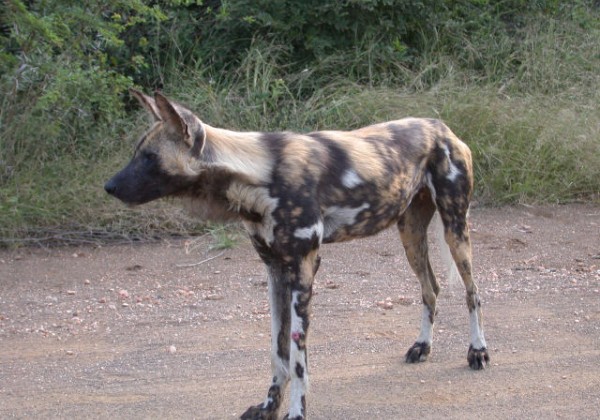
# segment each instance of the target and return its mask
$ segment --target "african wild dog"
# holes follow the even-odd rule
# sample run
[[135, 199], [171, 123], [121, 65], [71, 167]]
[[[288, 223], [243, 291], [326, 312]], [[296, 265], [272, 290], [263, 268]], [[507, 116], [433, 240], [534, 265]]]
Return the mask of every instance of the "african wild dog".
[[409, 118], [370, 126], [352, 131], [323, 131], [306, 134], [237, 132], [214, 128], [204, 123], [190, 110], [156, 93], [154, 98], [131, 91], [152, 117], [154, 123], [138, 142], [131, 162], [105, 185], [106, 192], [129, 204], [142, 204], [164, 196], [181, 196], [207, 219], [241, 219], [267, 270], [272, 332], [272, 381], [265, 401], [242, 414], [242, 419], [276, 419], [286, 385], [291, 384], [289, 418], [305, 418], [305, 396], [308, 381], [306, 348], [313, 280], [321, 262], [318, 253], [321, 244], [370, 236], [396, 223], [410, 264], [422, 287], [423, 310], [420, 334], [405, 356], [408, 363], [425, 361], [430, 353], [439, 285], [429, 263], [426, 229], [437, 209], [444, 225], [445, 238], [466, 288], [466, 297], [470, 318], [470, 344], [467, 357], [471, 369], [482, 369], [489, 359], [483, 332], [480, 302], [471, 268], [471, 252], [467, 216], [473, 183], [470, 149], [439, 120]]

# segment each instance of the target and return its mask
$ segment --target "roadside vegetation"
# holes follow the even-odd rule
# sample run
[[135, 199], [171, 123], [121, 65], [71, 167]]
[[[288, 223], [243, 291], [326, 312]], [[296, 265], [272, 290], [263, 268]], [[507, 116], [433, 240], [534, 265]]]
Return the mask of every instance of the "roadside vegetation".
[[239, 130], [288, 130], [347, 129], [406, 116], [442, 118], [473, 149], [476, 171], [476, 200], [484, 204], [597, 201], [600, 193], [600, 5], [595, 0], [508, 0], [501, 2], [486, 0], [371, 0], [340, 2], [332, 0], [110, 0], [96, 2], [63, 0], [6, 0], [0, 11], [0, 246], [38, 243], [127, 240], [204, 232], [208, 228], [200, 221], [189, 219], [175, 204], [167, 200], [130, 210], [104, 194], [103, 183], [131, 157], [133, 142], [147, 126], [147, 119], [126, 93], [132, 85], [149, 93], [157, 89], [192, 108], [209, 124]]

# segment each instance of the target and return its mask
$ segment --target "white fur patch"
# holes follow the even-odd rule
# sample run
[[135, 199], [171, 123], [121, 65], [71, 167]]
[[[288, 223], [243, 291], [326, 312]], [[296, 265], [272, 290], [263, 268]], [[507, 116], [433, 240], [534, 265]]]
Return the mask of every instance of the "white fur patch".
[[302, 409], [302, 397], [305, 397], [308, 386], [308, 377], [305, 372], [304, 378], [302, 381], [302, 386], [293, 386], [296, 384], [292, 384], [290, 395], [290, 406], [288, 416], [288, 418], [301, 418], [303, 410]]
[[480, 322], [477, 309], [475, 309], [470, 312], [470, 344], [476, 349], [487, 348], [486, 342], [484, 337], [483, 332], [480, 326]]
[[343, 185], [347, 188], [351, 189], [363, 183], [363, 181], [355, 170], [351, 169], [347, 169], [344, 173], [341, 180]]
[[[282, 324], [280, 316], [280, 312], [276, 305], [279, 298], [276, 294], [274, 283], [282, 280], [278, 278], [268, 269], [268, 287], [271, 310], [271, 364], [273, 376], [277, 378], [277, 384], [283, 387], [287, 382], [289, 378], [289, 366], [286, 360], [281, 358], [278, 353], [278, 335]], [[264, 407], [268, 406], [270, 399], [266, 399]]]
[[324, 230], [323, 237], [329, 237], [342, 226], [353, 225], [356, 221], [356, 216], [362, 211], [369, 208], [370, 204], [365, 202], [360, 206], [355, 208], [349, 207], [342, 207], [334, 206], [327, 208], [324, 212]]
[[449, 181], [454, 182], [456, 179], [461, 173], [459, 169], [456, 166], [451, 159], [449, 150], [448, 149], [446, 145], [443, 145], [444, 152], [448, 160], [449, 168], [448, 175], [447, 173], [446, 177]]
[[421, 326], [420, 333], [416, 341], [420, 343], [428, 343], [430, 346], [432, 342], [433, 330], [433, 325], [430, 320], [430, 312], [429, 308], [425, 305], [423, 305], [422, 313]]
[[447, 175], [447, 179], [452, 182], [454, 182], [459, 175], [461, 174], [460, 170], [456, 167], [452, 161], [449, 161], [449, 171]]
[[322, 221], [318, 221], [315, 225], [307, 227], [301, 228], [297, 228], [294, 232], [294, 237], [301, 239], [312, 239], [313, 235], [316, 234], [320, 242], [322, 241], [324, 228]]
[[[308, 386], [308, 373], [306, 365], [305, 350], [300, 351], [292, 338], [290, 349], [290, 369], [298, 365], [302, 366], [304, 373], [302, 378], [298, 378], [292, 375], [292, 380], [290, 394], [290, 405], [289, 416], [292, 418], [302, 415], [302, 399], [306, 394]], [[303, 319], [297, 315], [295, 310], [292, 309], [291, 318], [291, 333], [294, 334], [296, 333], [305, 334], [303, 327]], [[292, 296], [291, 309], [295, 308], [298, 303], [301, 292], [293, 291]]]

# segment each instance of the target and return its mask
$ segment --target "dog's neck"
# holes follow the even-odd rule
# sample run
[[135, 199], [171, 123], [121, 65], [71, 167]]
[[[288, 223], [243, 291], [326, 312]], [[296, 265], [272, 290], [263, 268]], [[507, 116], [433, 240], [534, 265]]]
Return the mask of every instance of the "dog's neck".
[[203, 124], [206, 132], [205, 144], [203, 153], [205, 161], [211, 165], [227, 171], [235, 176], [249, 181], [255, 184], [264, 184], [270, 181], [273, 161], [267, 148], [261, 138], [261, 133], [249, 132], [238, 132], [216, 128]]
[[270, 152], [261, 138], [262, 133], [246, 132], [238, 132], [211, 127], [205, 124], [206, 136], [201, 158], [201, 170], [193, 185], [181, 194], [188, 209], [194, 214], [208, 220], [222, 221], [240, 218], [247, 221], [260, 222], [264, 216], [272, 211], [273, 203], [269, 196], [267, 185], [271, 182], [273, 162]]

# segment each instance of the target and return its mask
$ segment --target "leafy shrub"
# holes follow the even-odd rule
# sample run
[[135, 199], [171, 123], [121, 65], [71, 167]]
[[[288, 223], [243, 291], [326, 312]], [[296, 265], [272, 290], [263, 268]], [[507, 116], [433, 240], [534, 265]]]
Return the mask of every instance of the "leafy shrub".
[[[134, 25], [141, 17], [159, 19], [160, 15], [139, 0], [111, 2], [111, 8], [100, 2], [84, 2], [51, 0], [43, 2], [28, 2], [28, 7], [22, 0], [8, 0], [3, 7], [3, 17], [11, 22], [11, 30], [0, 37], [0, 43], [8, 53], [0, 78], [0, 93], [2, 97], [0, 122], [7, 130], [0, 149], [0, 159], [8, 165], [21, 165], [27, 160], [45, 161], [71, 153], [88, 143], [87, 135], [99, 126], [110, 124], [123, 117], [122, 93], [132, 84], [131, 78], [118, 70], [109, 51], [123, 45], [119, 35], [129, 25]], [[136, 13], [127, 23], [118, 22], [119, 12]]]
[[[561, 201], [599, 196], [598, 111], [600, 75], [600, 21], [597, 1], [519, 0], [406, 0], [301, 1], [297, 0], [107, 0], [99, 1], [49, 0], [41, 1], [5, 0], [0, 9], [0, 238], [48, 237], [44, 232], [94, 232], [102, 237], [127, 236], [163, 231], [197, 230], [199, 225], [160, 203], [137, 211], [125, 210], [103, 195], [102, 182], [129, 158], [130, 144], [145, 124], [133, 111], [133, 103], [124, 92], [134, 84], [148, 91], [158, 88], [193, 107], [210, 124], [241, 130], [288, 130], [345, 129], [408, 115], [442, 118], [471, 145], [476, 157], [478, 199], [491, 203], [522, 201]], [[140, 214], [148, 223], [140, 226]]]

